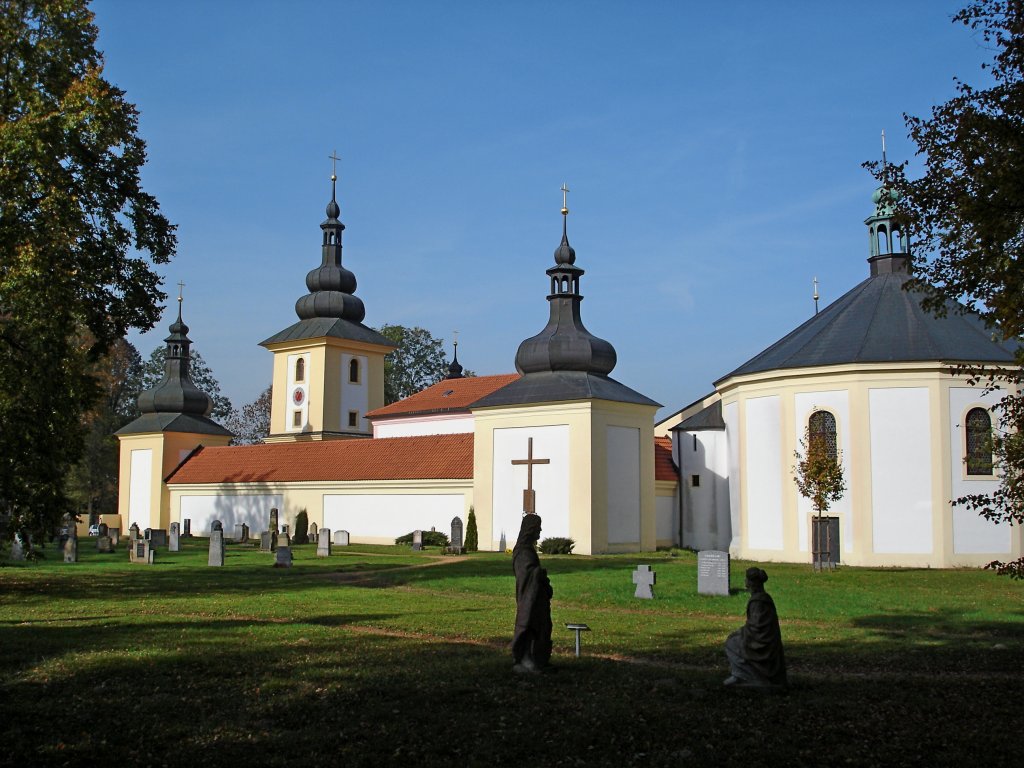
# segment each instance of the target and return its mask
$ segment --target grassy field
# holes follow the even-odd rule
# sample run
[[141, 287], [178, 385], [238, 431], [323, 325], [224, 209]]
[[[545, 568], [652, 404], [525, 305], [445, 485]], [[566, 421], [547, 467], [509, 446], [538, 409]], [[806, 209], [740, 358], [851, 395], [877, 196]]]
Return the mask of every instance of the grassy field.
[[[514, 582], [508, 555], [484, 554], [456, 558], [389, 547], [349, 547], [317, 560], [314, 545], [297, 547], [293, 569], [272, 569], [273, 555], [229, 544], [224, 568], [208, 568], [203, 544], [190, 542], [182, 553], [159, 552], [154, 567], [129, 564], [126, 552], [101, 556], [82, 538], [80, 564], [64, 565], [51, 547], [46, 561], [0, 568], [0, 732], [0, 765], [240, 765], [670, 766], [691, 765], [962, 765], [984, 758], [1015, 764], [1023, 751], [1018, 710], [1024, 675], [1024, 585], [980, 571], [846, 569], [817, 575], [807, 566], [765, 564], [781, 620], [792, 686], [787, 696], [721, 688], [727, 673], [722, 646], [727, 633], [742, 623], [746, 594], [714, 599], [696, 595], [696, 556], [687, 552], [605, 557], [542, 557], [552, 580], [556, 674], [525, 678], [512, 674], [509, 646], [514, 615]], [[657, 570], [656, 601], [634, 600], [630, 572], [643, 561]], [[575, 659], [565, 622], [587, 622], [583, 658]], [[740, 586], [747, 563], [733, 562], [733, 587]]]

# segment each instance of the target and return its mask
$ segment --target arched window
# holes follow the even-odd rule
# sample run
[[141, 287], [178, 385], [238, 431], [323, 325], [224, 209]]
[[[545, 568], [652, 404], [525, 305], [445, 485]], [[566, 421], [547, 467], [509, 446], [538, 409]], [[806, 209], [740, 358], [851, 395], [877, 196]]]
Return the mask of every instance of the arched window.
[[812, 413], [808, 421], [808, 428], [810, 443], [822, 442], [830, 458], [835, 462], [838, 458], [837, 430], [835, 416], [827, 411], [820, 410]]
[[991, 435], [992, 428], [990, 415], [986, 409], [978, 407], [970, 410], [966, 417], [966, 462], [968, 475], [991, 475], [993, 470]]
[[889, 254], [891, 250], [890, 248], [887, 229], [883, 226], [879, 226], [877, 231], [878, 249], [879, 256]]
[[304, 381], [305, 377], [305, 363], [304, 358], [300, 358], [296, 361], [295, 370], [295, 381], [300, 382]]
[[349, 381], [352, 383], [359, 383], [359, 363], [357, 359], [351, 359], [349, 366]]

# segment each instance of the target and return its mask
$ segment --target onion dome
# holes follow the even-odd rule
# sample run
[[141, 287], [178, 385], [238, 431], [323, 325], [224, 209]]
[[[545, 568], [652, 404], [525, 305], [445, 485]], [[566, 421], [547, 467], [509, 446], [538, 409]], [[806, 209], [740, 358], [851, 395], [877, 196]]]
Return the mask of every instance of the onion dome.
[[463, 378], [463, 373], [464, 369], [458, 361], [457, 356], [457, 340], [454, 344], [453, 362], [448, 367], [449, 372], [445, 378], [446, 379], [458, 379]]
[[583, 297], [579, 292], [579, 286], [584, 270], [575, 265], [576, 255], [567, 238], [567, 207], [563, 204], [563, 230], [561, 242], [554, 252], [555, 266], [545, 270], [550, 279], [551, 292], [548, 296], [550, 316], [546, 327], [538, 334], [520, 343], [516, 358], [516, 368], [522, 374], [550, 371], [574, 371], [606, 375], [614, 369], [617, 360], [615, 350], [609, 342], [594, 336], [585, 328], [581, 320], [580, 305]]
[[163, 378], [153, 388], [140, 393], [137, 406], [142, 414], [161, 413], [187, 414], [205, 417], [212, 411], [213, 403], [212, 399], [192, 382], [189, 373], [190, 351], [191, 340], [187, 336], [189, 329], [182, 319], [181, 312], [181, 298], [179, 297], [179, 310], [177, 319], [169, 328], [170, 334], [165, 340], [166, 346]]
[[301, 321], [319, 318], [336, 318], [358, 323], [365, 318], [365, 308], [362, 301], [353, 295], [357, 285], [356, 276], [342, 265], [342, 233], [346, 226], [339, 220], [340, 208], [336, 200], [336, 175], [332, 174], [332, 197], [326, 208], [327, 219], [320, 225], [322, 232], [322, 264], [308, 273], [306, 277], [306, 285], [310, 293], [296, 301], [295, 310]]

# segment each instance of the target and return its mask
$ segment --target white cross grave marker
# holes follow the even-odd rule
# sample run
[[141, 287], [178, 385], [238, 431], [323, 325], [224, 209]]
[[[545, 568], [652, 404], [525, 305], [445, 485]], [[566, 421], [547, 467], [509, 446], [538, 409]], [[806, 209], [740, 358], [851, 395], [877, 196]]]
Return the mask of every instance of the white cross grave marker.
[[632, 579], [636, 587], [634, 597], [645, 599], [654, 599], [653, 587], [656, 582], [656, 574], [649, 565], [638, 565], [636, 570], [632, 575]]

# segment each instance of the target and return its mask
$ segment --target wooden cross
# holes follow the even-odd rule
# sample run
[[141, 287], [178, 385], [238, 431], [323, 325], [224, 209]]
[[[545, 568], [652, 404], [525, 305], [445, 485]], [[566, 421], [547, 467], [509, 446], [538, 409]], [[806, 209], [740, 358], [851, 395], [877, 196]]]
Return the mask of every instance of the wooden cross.
[[532, 465], [549, 464], [551, 459], [533, 459], [533, 437], [528, 438], [528, 455], [527, 459], [517, 460], [511, 460], [512, 465], [527, 465], [527, 487], [524, 491], [523, 502], [523, 509], [524, 513], [529, 514], [535, 513], [536, 509], [535, 498], [535, 492], [532, 486]]
[[337, 180], [336, 171], [336, 162], [341, 158], [337, 156], [335, 149], [330, 157], [329, 155], [329, 159], [332, 159], [332, 181]]

